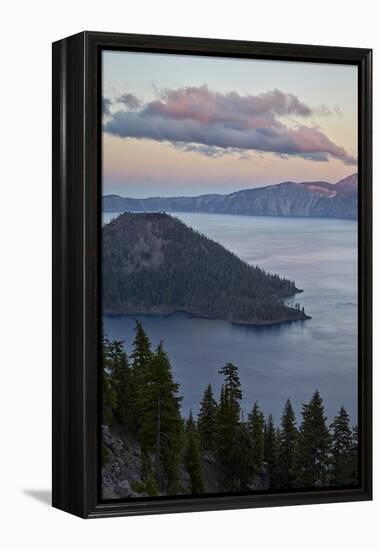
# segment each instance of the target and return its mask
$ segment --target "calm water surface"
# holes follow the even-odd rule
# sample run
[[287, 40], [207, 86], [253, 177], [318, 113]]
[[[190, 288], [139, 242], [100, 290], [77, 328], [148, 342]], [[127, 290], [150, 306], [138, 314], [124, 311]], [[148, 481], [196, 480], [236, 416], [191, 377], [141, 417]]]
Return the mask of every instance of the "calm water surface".
[[[243, 390], [243, 410], [248, 413], [255, 399], [267, 415], [271, 411], [277, 420], [288, 396], [298, 414], [302, 403], [308, 401], [314, 390], [318, 388], [324, 400], [329, 422], [343, 403], [355, 423], [357, 416], [357, 222], [343, 220], [238, 216], [189, 213], [174, 214], [189, 225], [222, 244], [247, 262], [294, 280], [304, 292], [295, 298], [313, 319], [268, 327], [244, 327], [221, 321], [192, 318], [184, 314], [165, 316], [138, 316], [155, 346], [162, 340], [171, 359], [175, 380], [180, 383], [185, 414], [190, 408], [196, 414], [204, 388], [211, 381], [218, 397], [222, 380], [217, 371], [229, 360], [239, 366]], [[124, 340], [127, 353], [131, 348], [135, 316], [104, 316], [104, 328], [109, 337]], [[118, 214], [103, 214], [106, 223]]]

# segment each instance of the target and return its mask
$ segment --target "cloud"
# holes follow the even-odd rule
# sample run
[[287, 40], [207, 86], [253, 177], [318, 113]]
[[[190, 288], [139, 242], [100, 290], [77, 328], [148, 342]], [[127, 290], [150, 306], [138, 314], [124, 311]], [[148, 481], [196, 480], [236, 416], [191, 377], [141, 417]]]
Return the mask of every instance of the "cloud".
[[111, 100], [108, 98], [102, 98], [102, 111], [104, 115], [111, 115], [110, 108], [112, 104]]
[[123, 104], [127, 107], [131, 109], [137, 109], [140, 107], [141, 103], [137, 97], [134, 94], [130, 93], [126, 93], [122, 95], [117, 99], [117, 103], [121, 103]]
[[314, 109], [314, 113], [319, 116], [325, 117], [330, 116], [333, 114], [330, 108], [323, 104]]
[[234, 150], [234, 151], [229, 148], [223, 149], [223, 148], [206, 145], [191, 143], [181, 142], [177, 142], [172, 145], [177, 149], [188, 152], [196, 152], [212, 158], [218, 158], [226, 154], [230, 154], [238, 151]]
[[249, 157], [244, 150], [232, 147], [228, 147], [224, 148], [194, 143], [179, 142], [175, 142], [172, 144], [175, 149], [181, 150], [187, 152], [193, 152], [200, 153], [206, 156], [213, 158], [220, 158], [221, 156], [233, 154], [239, 154], [241, 159], [248, 159]]
[[104, 124], [104, 131], [123, 138], [146, 138], [158, 141], [170, 142], [180, 148], [215, 157], [223, 154], [240, 151], [244, 153], [253, 150], [278, 154], [298, 156], [323, 161], [332, 157], [340, 160], [347, 164], [355, 164], [356, 160], [342, 147], [335, 144], [318, 128], [301, 123], [289, 127], [284, 120], [291, 116], [305, 120], [313, 116], [313, 110], [296, 96], [276, 90], [256, 95], [242, 96], [235, 92], [223, 94], [211, 91], [207, 86], [182, 88], [163, 92], [159, 99], [141, 105], [133, 94], [125, 94], [137, 100], [124, 102], [129, 110], [124, 109], [115, 111]]
[[223, 123], [229, 125], [251, 128], [260, 127], [265, 122], [273, 124], [277, 124], [276, 115], [290, 115], [311, 116], [312, 112], [310, 108], [299, 100], [295, 95], [284, 93], [278, 90], [274, 90], [255, 96], [242, 96], [235, 92], [231, 92], [226, 94], [210, 91], [206, 85], [201, 87], [190, 87], [173, 90], [168, 90], [163, 93], [161, 99], [153, 101], [145, 106], [145, 114], [158, 115], [168, 118], [179, 120], [192, 119], [204, 124]]

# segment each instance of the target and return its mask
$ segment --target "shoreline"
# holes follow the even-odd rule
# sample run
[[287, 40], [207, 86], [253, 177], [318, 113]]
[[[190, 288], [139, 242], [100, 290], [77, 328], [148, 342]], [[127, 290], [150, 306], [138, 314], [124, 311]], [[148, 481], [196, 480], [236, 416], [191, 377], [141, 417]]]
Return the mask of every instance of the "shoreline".
[[285, 323], [304, 321], [312, 319], [312, 317], [301, 313], [300, 318], [292, 317], [281, 319], [257, 321], [250, 321], [235, 319], [225, 318], [198, 313], [178, 308], [180, 309], [163, 309], [155, 311], [150, 310], [128, 311], [120, 311], [106, 310], [102, 311], [102, 316], [113, 317], [132, 316], [149, 316], [153, 317], [158, 316], [162, 316], [167, 317], [172, 316], [178, 313], [186, 315], [189, 317], [219, 321], [224, 321], [235, 325], [248, 326], [268, 326], [279, 325]]
[[215, 215], [254, 218], [277, 218], [294, 220], [299, 219], [304, 220], [308, 219], [315, 220], [333, 220], [350, 222], [354, 222], [358, 223], [358, 217], [346, 217], [324, 216], [300, 215], [290, 215], [268, 214], [242, 214], [231, 212], [214, 212], [191, 210], [165, 210], [167, 209], [159, 210], [158, 209], [152, 210], [102, 210], [102, 215], [115, 214], [120, 215], [126, 213], [146, 214], [149, 213], [160, 213], [164, 212], [176, 216], [176, 214], [196, 214]]

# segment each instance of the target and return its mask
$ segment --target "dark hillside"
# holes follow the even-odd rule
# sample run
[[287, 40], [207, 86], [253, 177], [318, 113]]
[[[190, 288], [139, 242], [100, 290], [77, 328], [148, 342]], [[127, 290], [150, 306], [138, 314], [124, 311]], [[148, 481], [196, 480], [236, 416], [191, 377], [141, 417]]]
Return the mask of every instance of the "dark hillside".
[[103, 228], [103, 311], [107, 314], [168, 314], [179, 310], [202, 317], [223, 319], [238, 323], [261, 324], [304, 319], [308, 318], [302, 310], [285, 306], [282, 299], [298, 292], [294, 282], [267, 273], [258, 267], [248, 265], [222, 246], [190, 228], [176, 218], [162, 213], [140, 214], [124, 213]]

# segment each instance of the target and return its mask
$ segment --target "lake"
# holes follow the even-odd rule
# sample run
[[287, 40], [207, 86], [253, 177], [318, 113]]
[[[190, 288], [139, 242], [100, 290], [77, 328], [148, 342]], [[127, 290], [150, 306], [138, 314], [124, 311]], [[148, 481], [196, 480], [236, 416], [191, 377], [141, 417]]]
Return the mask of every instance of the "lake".
[[[127, 353], [131, 350], [135, 317], [141, 320], [154, 346], [162, 340], [171, 360], [175, 380], [180, 383], [184, 415], [191, 409], [195, 415], [205, 388], [210, 381], [218, 398], [223, 378], [217, 372], [227, 362], [234, 362], [239, 368], [243, 392], [242, 406], [244, 413], [248, 413], [256, 399], [266, 415], [272, 412], [277, 422], [286, 400], [290, 397], [298, 418], [302, 403], [308, 401], [316, 388], [321, 392], [329, 422], [342, 404], [346, 407], [354, 424], [357, 420], [357, 221], [309, 218], [254, 217], [217, 214], [178, 213], [173, 214], [192, 227], [218, 242], [247, 262], [295, 281], [297, 287], [305, 290], [295, 298], [313, 319], [278, 325], [257, 327], [239, 326], [223, 321], [194, 318], [179, 313], [171, 316], [104, 316], [104, 328], [110, 339], [124, 340]], [[103, 214], [105, 224], [118, 214]]]

